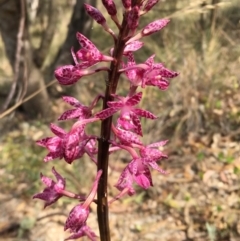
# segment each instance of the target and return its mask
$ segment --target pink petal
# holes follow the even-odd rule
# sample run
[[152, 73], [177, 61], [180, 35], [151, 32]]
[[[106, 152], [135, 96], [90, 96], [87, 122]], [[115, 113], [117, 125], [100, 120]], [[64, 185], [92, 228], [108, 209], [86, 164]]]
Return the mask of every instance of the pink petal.
[[61, 138], [57, 136], [49, 138], [47, 142], [45, 147], [50, 151], [48, 152], [56, 152], [60, 150], [62, 145], [62, 138]]
[[51, 131], [56, 135], [61, 138], [63, 138], [66, 134], [66, 132], [60, 127], [52, 123], [51, 122], [50, 127]]
[[114, 108], [119, 108], [119, 109], [123, 107], [124, 107], [125, 104], [123, 102], [115, 101], [108, 101], [107, 104], [109, 107]]
[[85, 152], [84, 149], [83, 150], [80, 146], [76, 146], [76, 147], [70, 149], [66, 148], [64, 152], [64, 158], [67, 163], [70, 164], [75, 160], [82, 157], [83, 156]]
[[137, 115], [133, 114], [132, 115], [132, 120], [134, 124], [135, 127], [134, 130], [136, 133], [137, 134], [141, 136], [143, 136], [142, 131], [141, 123], [140, 120]]
[[84, 49], [79, 50], [76, 54], [77, 58], [82, 61], [86, 61], [91, 62], [92, 60], [92, 65], [96, 63], [98, 62], [96, 61], [102, 61], [103, 57], [103, 56], [100, 52], [99, 50], [95, 49], [90, 50]]
[[62, 152], [58, 151], [60, 152], [51, 152], [44, 158], [44, 162], [52, 161], [53, 160], [57, 158], [60, 158], [60, 160], [63, 156]]
[[76, 37], [78, 41], [82, 48], [89, 50], [98, 50], [94, 44], [86, 37], [80, 33], [78, 31], [76, 34]]
[[54, 167], [52, 169], [52, 173], [53, 173], [57, 180], [57, 186], [62, 189], [66, 188], [65, 187], [66, 182], [65, 178], [64, 178], [56, 171]]
[[159, 74], [163, 77], [168, 78], [173, 78], [179, 75], [180, 74], [174, 71], [172, 71], [164, 67], [163, 66], [160, 70]]
[[74, 233], [67, 238], [63, 240], [65, 241], [75, 239], [81, 238], [81, 237], [85, 236], [85, 234], [81, 229], [79, 230], [75, 233]]
[[44, 138], [40, 140], [36, 141], [36, 144], [43, 147], [47, 147], [47, 144], [50, 139], [52, 139], [52, 137], [46, 137], [48, 138]]
[[170, 21], [171, 20], [165, 19], [161, 19], [157, 20], [148, 24], [148, 25], [143, 28], [142, 32], [143, 36], [147, 36], [156, 32], [160, 30], [166, 26]]
[[118, 108], [110, 107], [112, 108], [108, 108], [102, 111], [97, 113], [95, 116], [96, 117], [101, 119], [102, 120], [103, 120], [111, 116], [119, 110]]
[[136, 108], [133, 110], [132, 110], [135, 114], [141, 117], [143, 117], [151, 119], [157, 119], [157, 116], [156, 116], [150, 112], [148, 111]]
[[117, 133], [115, 133], [119, 140], [124, 144], [129, 144], [134, 143], [140, 145], [142, 145], [142, 143], [139, 138], [135, 133], [128, 131], [117, 128]]
[[169, 81], [167, 79], [161, 78], [162, 79], [153, 80], [155, 79], [146, 82], [146, 85], [155, 86], [156, 86], [160, 89], [162, 90], [166, 90], [167, 89], [169, 85]]
[[154, 169], [163, 174], [167, 174], [167, 172], [159, 167], [156, 162], [149, 162], [148, 165], [152, 167]]
[[131, 189], [133, 184], [133, 180], [132, 177], [129, 172], [128, 167], [126, 167], [122, 172], [119, 177], [119, 178], [117, 182], [115, 185], [116, 188], [121, 191], [125, 189], [126, 188], [127, 188]]
[[126, 105], [131, 106], [137, 105], [141, 100], [142, 96], [142, 92], [140, 92], [130, 97], [129, 98], [126, 102]]
[[138, 185], [145, 189], [147, 189], [151, 186], [153, 186], [152, 179], [150, 171], [148, 167], [145, 167], [143, 173], [137, 173], [134, 177], [134, 179]]
[[62, 99], [67, 103], [75, 107], [79, 107], [83, 106], [76, 98], [69, 96], [63, 96]]
[[89, 212], [89, 208], [83, 208], [81, 204], [79, 204], [73, 208], [70, 212], [65, 224], [64, 229], [65, 232], [68, 229], [70, 229], [71, 232], [76, 232], [84, 226], [85, 226], [86, 222], [87, 219], [90, 211]]
[[79, 118], [79, 117], [83, 116], [83, 110], [81, 109], [71, 109], [73, 110], [68, 110], [63, 113], [58, 119], [58, 120], [62, 120], [75, 119]]
[[124, 55], [126, 55], [130, 52], [132, 52], [136, 51], [141, 48], [144, 44], [143, 42], [138, 41], [134, 41], [129, 44], [127, 45], [126, 46], [124, 50]]
[[155, 54], [154, 54], [148, 58], [145, 62], [145, 64], [149, 65], [150, 67], [154, 64], [154, 60]]
[[[136, 64], [133, 53], [129, 53], [127, 56], [128, 60], [128, 65], [127, 63], [128, 68], [130, 66], [132, 66]], [[137, 42], [135, 41], [134, 41], [132, 42]]]
[[48, 187], [50, 187], [54, 185], [55, 184], [56, 184], [53, 180], [45, 176], [41, 173], [40, 172], [41, 181]]
[[87, 226], [86, 225], [82, 226], [78, 231], [77, 229], [77, 232], [72, 234], [71, 236], [66, 239], [65, 240], [65, 241], [68, 240], [73, 239], [77, 239], [81, 237], [86, 236], [92, 241], [97, 241], [96, 238], [97, 237], [96, 234]]
[[143, 9], [143, 11], [147, 11], [146, 12], [152, 9], [154, 6], [155, 5], [160, 1], [158, 0], [148, 0]]
[[147, 146], [147, 148], [158, 147], [164, 146], [168, 141], [169, 140], [163, 140], [165, 141], [156, 142], [151, 144]]
[[135, 131], [135, 125], [130, 121], [125, 119], [124, 117], [120, 116], [117, 120], [117, 127], [121, 127], [123, 129], [128, 130], [132, 130], [134, 129]]
[[79, 128], [71, 130], [68, 134], [69, 135], [65, 138], [64, 142], [65, 140], [64, 145], [65, 143], [65, 148], [68, 148], [69, 149], [74, 147], [77, 146], [82, 138], [82, 134], [83, 134], [82, 132], [84, 131], [84, 127], [80, 126]]
[[71, 65], [65, 65], [67, 66], [62, 66], [57, 68], [54, 72], [54, 74], [59, 83], [63, 85], [70, 85], [76, 83], [81, 77], [85, 75], [85, 72], [78, 69], [75, 66]]
[[157, 161], [158, 161], [164, 158], [167, 158], [167, 155], [163, 154], [160, 150], [148, 148], [145, 148], [140, 150], [140, 155], [144, 158], [146, 158], [146, 160]]

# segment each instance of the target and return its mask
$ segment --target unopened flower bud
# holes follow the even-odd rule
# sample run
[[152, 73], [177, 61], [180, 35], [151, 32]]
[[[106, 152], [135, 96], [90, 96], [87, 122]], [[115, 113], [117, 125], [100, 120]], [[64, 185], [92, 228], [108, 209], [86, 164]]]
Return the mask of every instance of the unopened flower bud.
[[103, 25], [106, 21], [106, 20], [100, 11], [92, 6], [88, 4], [84, 3], [84, 6], [86, 11], [89, 15], [90, 16], [99, 24]]
[[129, 9], [131, 6], [131, 0], [122, 0], [122, 3], [125, 9]]
[[153, 8], [159, 1], [160, 0], [148, 0], [143, 9], [144, 12], [147, 12]]
[[102, 2], [107, 11], [110, 16], [115, 16], [117, 13], [116, 7], [114, 2], [112, 1], [114, 0], [102, 0]]
[[160, 30], [166, 26], [170, 21], [169, 19], [160, 19], [153, 22], [152, 22], [143, 28], [141, 32], [136, 35], [128, 40], [126, 43], [126, 45], [134, 41], [141, 39], [141, 38], [152, 34]]
[[66, 65], [58, 68], [54, 71], [54, 74], [56, 78], [61, 85], [70, 85], [76, 83], [81, 77], [95, 73], [94, 71], [86, 69], [78, 69], [78, 67], [76, 66], [70, 65]]
[[161, 19], [157, 20], [148, 24], [149, 25], [145, 26], [141, 32], [142, 32], [143, 36], [147, 36], [156, 32], [160, 30], [166, 26], [170, 21], [169, 19]]
[[128, 23], [128, 27], [132, 30], [134, 30], [138, 27], [139, 21], [139, 8], [140, 7], [136, 6], [135, 7], [131, 9], [128, 15], [128, 20], [127, 18]]
[[[112, 35], [115, 40], [116, 38], [115, 33], [110, 29], [106, 22], [106, 20], [100, 11], [97, 9], [88, 4], [84, 4], [85, 9], [89, 15], [90, 16], [99, 24], [102, 25], [102, 26], [104, 30]], [[117, 21], [117, 19], [114, 20]]]

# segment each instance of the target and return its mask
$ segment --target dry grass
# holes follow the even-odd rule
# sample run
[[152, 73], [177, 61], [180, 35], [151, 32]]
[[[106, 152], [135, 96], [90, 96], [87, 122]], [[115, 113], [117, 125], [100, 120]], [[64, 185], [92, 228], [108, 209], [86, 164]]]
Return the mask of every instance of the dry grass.
[[[171, 133], [185, 135], [189, 132], [194, 131], [198, 132], [209, 126], [212, 121], [220, 127], [222, 122], [226, 122], [227, 115], [231, 112], [230, 107], [224, 104], [229, 92], [236, 93], [239, 89], [239, 85], [240, 71], [238, 70], [240, 53], [238, 43], [236, 38], [240, 36], [240, 32], [237, 27], [231, 20], [231, 16], [227, 21], [226, 19], [233, 10], [235, 5], [219, 5], [226, 7], [218, 11], [218, 18], [206, 29], [202, 30], [199, 24], [200, 15], [195, 11], [195, 15], [189, 15], [185, 8], [182, 11], [182, 16], [173, 14], [172, 22], [161, 33], [160, 38], [157, 34], [151, 39], [147, 39], [145, 46], [147, 55], [151, 52], [156, 54], [158, 60], [165, 63], [167, 67], [180, 72], [180, 76], [172, 80], [170, 89], [166, 92], [160, 92], [151, 88], [146, 91], [144, 104], [147, 105], [154, 110], [155, 105], [151, 103], [157, 103], [160, 108], [159, 114], [159, 135], [170, 125]], [[217, 124], [215, 120], [217, 109], [223, 110], [218, 116]], [[209, 14], [205, 13], [205, 24], [209, 24], [208, 21]], [[144, 59], [147, 57], [143, 53]], [[224, 129], [230, 128], [229, 126]]]

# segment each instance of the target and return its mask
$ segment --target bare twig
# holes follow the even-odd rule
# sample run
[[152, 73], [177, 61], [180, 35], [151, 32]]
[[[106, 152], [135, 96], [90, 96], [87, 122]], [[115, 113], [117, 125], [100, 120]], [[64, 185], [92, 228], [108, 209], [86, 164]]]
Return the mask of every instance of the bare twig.
[[21, 80], [21, 86], [19, 86], [18, 94], [16, 98], [15, 103], [21, 102], [26, 94], [27, 93], [28, 79], [28, 70], [26, 60], [24, 57], [23, 66], [23, 78]]
[[1, 113], [8, 108], [9, 105], [16, 91], [17, 84], [19, 80], [19, 72], [21, 61], [21, 52], [23, 45], [23, 40], [22, 42], [24, 32], [25, 22], [25, 13], [26, 15], [25, 8], [25, 0], [21, 0], [21, 14], [20, 19], [18, 32], [17, 36], [16, 47], [15, 61], [14, 68], [14, 79], [12, 84], [11, 89], [4, 104], [3, 105], [1, 111]]
[[22, 104], [28, 101], [34, 97], [38, 94], [45, 89], [49, 87], [57, 82], [57, 80], [54, 80], [52, 81], [43, 87], [31, 94], [21, 101], [17, 103], [13, 106], [2, 113], [0, 115], [0, 119], [6, 116], [12, 112], [18, 107]]

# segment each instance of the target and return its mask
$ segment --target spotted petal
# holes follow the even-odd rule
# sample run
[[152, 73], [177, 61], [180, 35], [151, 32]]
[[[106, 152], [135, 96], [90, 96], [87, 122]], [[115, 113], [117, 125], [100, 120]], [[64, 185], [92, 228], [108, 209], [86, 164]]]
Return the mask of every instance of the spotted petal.
[[117, 14], [117, 10], [115, 4], [113, 0], [102, 0], [102, 2], [107, 11], [110, 16], [115, 16]]
[[108, 108], [102, 111], [99, 112], [94, 116], [101, 119], [102, 120], [107, 118], [111, 116], [119, 110], [119, 108], [111, 107], [112, 108]]
[[132, 111], [137, 115], [141, 117], [143, 117], [151, 119], [157, 119], [157, 116], [156, 116], [150, 112], [142, 109], [134, 108]]
[[88, 4], [84, 3], [84, 5], [85, 9], [89, 16], [93, 18], [96, 22], [102, 25], [103, 24], [107, 21], [106, 20], [100, 11], [92, 6]]

